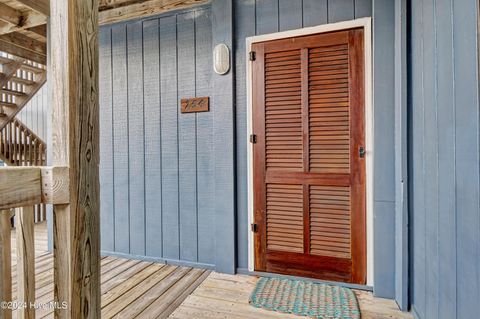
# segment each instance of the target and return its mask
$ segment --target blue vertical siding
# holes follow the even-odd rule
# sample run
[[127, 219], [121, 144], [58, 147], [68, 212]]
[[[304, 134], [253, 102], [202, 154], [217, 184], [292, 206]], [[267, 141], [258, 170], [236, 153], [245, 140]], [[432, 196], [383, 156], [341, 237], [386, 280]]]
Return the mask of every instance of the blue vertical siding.
[[[162, 136], [161, 127], [160, 88], [160, 82], [159, 23], [158, 18], [143, 22], [143, 73], [144, 131], [149, 133], [145, 135], [144, 144], [145, 142], [145, 239], [158, 238], [163, 239], [162, 188], [162, 166], [161, 155], [162, 145], [161, 140]], [[148, 256], [163, 256], [163, 245], [156, 241], [146, 240], [145, 247], [145, 254]]]
[[178, 152], [178, 95], [177, 90], [178, 86], [177, 81], [177, 16], [168, 16], [159, 19], [160, 35], [160, 67], [161, 125], [162, 147], [161, 152], [162, 174], [162, 214], [163, 220], [162, 224], [163, 232], [163, 236], [161, 244], [163, 245], [163, 255], [165, 258], [176, 259], [180, 259], [179, 218], [179, 202], [178, 161], [179, 157]]
[[100, 164], [99, 173], [101, 182], [100, 195], [101, 199], [100, 204], [100, 208], [101, 244], [104, 250], [114, 251], [115, 247], [115, 233], [114, 228], [115, 224], [114, 189], [114, 168], [112, 134], [113, 132], [113, 113], [112, 78], [112, 33], [110, 28], [106, 28], [100, 33], [99, 40], [99, 58], [102, 62], [102, 67], [99, 68], [99, 90], [101, 93], [99, 97], [100, 108], [99, 112], [100, 120]]
[[207, 266], [214, 266], [215, 229], [213, 222], [215, 197], [214, 193], [213, 112], [203, 113], [180, 114], [180, 99], [198, 96], [211, 96], [212, 18], [209, 6], [154, 18], [101, 27], [100, 37], [101, 167], [100, 171], [102, 212], [102, 249], [106, 252], [150, 257], [160, 260], [182, 261]]
[[36, 135], [46, 142], [47, 140], [47, 121], [50, 114], [50, 110], [47, 95], [48, 97], [48, 87], [46, 83], [31, 99], [17, 115], [16, 117], [22, 122], [30, 128]]
[[[197, 136], [196, 147], [196, 160], [197, 170], [196, 174], [197, 198], [197, 213], [198, 259], [200, 263], [211, 264], [215, 263], [214, 257], [212, 253], [215, 248], [215, 240], [211, 233], [212, 227], [214, 224], [214, 203], [211, 198], [214, 196], [215, 178], [215, 170], [212, 164], [214, 161], [214, 134], [212, 128], [214, 124], [213, 117], [208, 113], [196, 113], [196, 132]], [[213, 90], [211, 61], [212, 39], [212, 33], [204, 31], [212, 28], [211, 15], [210, 10], [195, 11], [195, 80], [196, 78], [195, 88], [197, 96], [209, 96]]]
[[[179, 144], [179, 187], [181, 191], [179, 195], [180, 241], [181, 248], [180, 257], [181, 260], [194, 261], [198, 259], [197, 242], [197, 181], [196, 134], [197, 126], [195, 113], [181, 115], [178, 120]], [[178, 94], [180, 97], [195, 96], [195, 38], [194, 11], [177, 15], [177, 31], [178, 83], [182, 83], [178, 88]]]
[[373, 44], [373, 98], [374, 104], [373, 108], [374, 116], [374, 191], [374, 226], [374, 291], [377, 296], [393, 298], [395, 291], [394, 273], [395, 269], [395, 227], [395, 133], [395, 68], [394, 64], [395, 54], [395, 12], [394, 1], [373, 0]]
[[129, 233], [130, 253], [136, 255], [145, 255], [145, 162], [144, 140], [145, 134], [144, 125], [143, 62], [143, 28], [141, 20], [127, 25], [127, 77], [128, 84], [127, 88], [128, 116], [128, 168], [129, 190]]
[[[215, 253], [215, 264], [218, 271], [229, 273], [235, 273], [236, 261], [235, 206], [236, 202], [235, 171], [235, 120], [234, 69], [224, 75], [214, 74], [212, 78], [213, 88], [212, 100], [217, 107], [213, 109], [214, 119], [214, 144], [215, 186], [214, 190], [215, 196], [215, 234], [216, 238]], [[233, 17], [234, 9], [232, 0], [215, 0], [212, 4], [212, 34], [213, 46], [222, 43], [233, 49], [234, 27]]]
[[395, 299], [402, 310], [408, 310], [409, 306], [409, 244], [408, 240], [409, 236], [408, 223], [408, 148], [408, 82], [407, 59], [408, 55], [407, 42], [407, 29], [408, 21], [407, 0], [397, 0], [395, 3], [395, 247]]
[[[114, 228], [115, 251], [123, 253], [130, 253], [130, 210], [129, 158], [130, 156], [129, 148], [128, 105], [128, 90], [127, 37], [127, 30], [126, 25], [120, 25], [112, 28], [112, 82], [113, 128], [111, 138], [113, 146], [114, 183], [113, 187], [114, 213]], [[101, 180], [101, 189], [106, 187]], [[104, 61], [100, 60], [100, 66], [103, 66]], [[108, 136], [101, 136], [101, 139], [108, 138]]]
[[477, 25], [478, 1], [423, 0], [411, 2], [411, 53], [410, 78], [411, 98], [409, 126], [411, 131], [410, 144], [411, 159], [410, 168], [411, 181], [410, 190], [411, 205], [410, 218], [412, 224], [411, 238], [412, 256], [411, 299], [416, 318], [478, 318], [480, 294], [480, 265], [479, 138], [479, 97]]
[[328, 0], [328, 22], [330, 23], [342, 21], [349, 20], [353, 19], [355, 17], [355, 13], [354, 0]]

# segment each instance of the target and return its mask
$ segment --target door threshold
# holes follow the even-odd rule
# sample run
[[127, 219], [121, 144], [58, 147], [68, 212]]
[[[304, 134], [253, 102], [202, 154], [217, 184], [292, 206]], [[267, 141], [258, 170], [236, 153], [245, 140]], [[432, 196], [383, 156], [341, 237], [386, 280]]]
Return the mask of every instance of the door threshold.
[[250, 271], [244, 268], [237, 268], [237, 274], [248, 275], [266, 277], [275, 277], [296, 280], [308, 280], [313, 282], [326, 284], [339, 286], [354, 289], [373, 292], [373, 286], [364, 285], [349, 283], [342, 282], [332, 281], [317, 279], [306, 277], [294, 276], [274, 273], [254, 271]]

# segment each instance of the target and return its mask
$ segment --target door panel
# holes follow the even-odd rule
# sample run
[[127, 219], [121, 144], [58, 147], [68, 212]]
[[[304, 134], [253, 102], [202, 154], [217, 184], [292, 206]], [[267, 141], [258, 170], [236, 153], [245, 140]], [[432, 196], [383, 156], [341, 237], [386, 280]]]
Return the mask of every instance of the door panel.
[[365, 162], [360, 150], [364, 145], [364, 124], [363, 29], [353, 29], [344, 31], [257, 43], [252, 46], [257, 58], [253, 65], [253, 127], [258, 140], [254, 147], [254, 191], [255, 223], [259, 226], [255, 237], [255, 270], [268, 271], [365, 284], [366, 274], [365, 202]]

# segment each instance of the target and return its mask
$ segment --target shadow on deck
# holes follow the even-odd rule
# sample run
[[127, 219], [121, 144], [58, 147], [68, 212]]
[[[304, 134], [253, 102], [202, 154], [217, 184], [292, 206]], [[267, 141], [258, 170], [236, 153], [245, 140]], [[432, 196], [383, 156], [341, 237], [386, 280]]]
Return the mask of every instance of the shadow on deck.
[[[108, 256], [101, 259], [102, 318], [147, 318], [206, 319], [219, 318], [237, 319], [263, 318], [267, 319], [294, 318], [302, 318], [297, 316], [277, 313], [251, 307], [247, 302], [258, 278], [253, 276], [220, 274], [200, 269], [174, 266], [136, 260], [132, 260]], [[36, 304], [45, 304], [53, 301], [53, 255], [47, 251], [47, 231], [45, 222], [35, 226], [36, 276]], [[360, 303], [363, 319], [375, 318], [413, 318], [410, 314], [400, 312], [394, 301], [374, 297], [370, 292], [355, 291]], [[36, 310], [36, 318], [53, 318], [53, 308]], [[13, 278], [13, 298], [16, 294], [16, 253], [12, 250]], [[12, 237], [12, 249], [16, 248], [14, 231]]]

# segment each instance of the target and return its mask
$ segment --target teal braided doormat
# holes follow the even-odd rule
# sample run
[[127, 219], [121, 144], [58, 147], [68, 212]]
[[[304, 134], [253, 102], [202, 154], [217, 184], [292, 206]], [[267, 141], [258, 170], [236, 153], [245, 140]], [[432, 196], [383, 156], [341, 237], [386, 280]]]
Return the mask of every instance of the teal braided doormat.
[[307, 281], [278, 278], [268, 278], [262, 277], [258, 282], [250, 297], [249, 303], [255, 307], [280, 312], [321, 319], [357, 319], [361, 317], [359, 306], [355, 294], [351, 289]]

